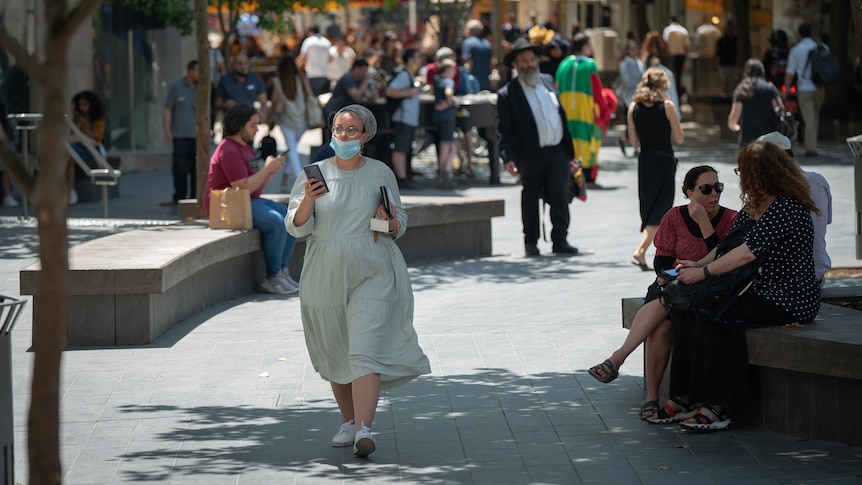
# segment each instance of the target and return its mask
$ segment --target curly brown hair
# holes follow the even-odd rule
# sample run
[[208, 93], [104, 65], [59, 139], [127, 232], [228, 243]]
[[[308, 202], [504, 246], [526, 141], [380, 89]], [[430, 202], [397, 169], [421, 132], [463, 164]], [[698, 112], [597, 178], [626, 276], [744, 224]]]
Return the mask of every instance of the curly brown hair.
[[771, 196], [783, 196], [796, 200], [811, 212], [820, 213], [810, 196], [810, 186], [795, 161], [783, 150], [771, 143], [765, 142], [752, 142], [743, 149], [737, 159], [741, 193], [740, 197], [745, 211], [761, 214], [767, 209], [767, 199]]
[[669, 80], [662, 68], [652, 67], [646, 70], [638, 84], [634, 95], [632, 101], [636, 103], [656, 104], [668, 99]]

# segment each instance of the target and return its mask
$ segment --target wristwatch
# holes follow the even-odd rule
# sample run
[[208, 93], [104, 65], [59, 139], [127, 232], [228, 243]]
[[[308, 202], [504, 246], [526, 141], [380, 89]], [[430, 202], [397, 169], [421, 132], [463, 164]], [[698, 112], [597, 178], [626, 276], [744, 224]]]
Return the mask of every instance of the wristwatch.
[[708, 265], [704, 265], [703, 268], [705, 279], [709, 279], [711, 276], [711, 274], [709, 270], [708, 269]]

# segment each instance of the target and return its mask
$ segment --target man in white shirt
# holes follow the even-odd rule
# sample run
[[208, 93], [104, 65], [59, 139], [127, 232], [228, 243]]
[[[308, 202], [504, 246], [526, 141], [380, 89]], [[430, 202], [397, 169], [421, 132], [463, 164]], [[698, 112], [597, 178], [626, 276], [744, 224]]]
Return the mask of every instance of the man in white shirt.
[[825, 90], [821, 87], [816, 86], [811, 79], [811, 69], [809, 58], [811, 51], [817, 47], [817, 43], [811, 38], [813, 27], [809, 24], [801, 24], [798, 30], [801, 41], [792, 48], [789, 53], [784, 82], [786, 88], [784, 94], [789, 93], [796, 76], [796, 82], [798, 102], [804, 124], [804, 136], [805, 156], [817, 156], [817, 141], [819, 129], [819, 114], [825, 98]]
[[517, 69], [518, 77], [510, 81], [498, 91], [497, 112], [497, 138], [506, 169], [512, 175], [519, 178], [522, 184], [521, 205], [525, 252], [527, 256], [539, 256], [540, 252], [537, 245], [540, 234], [539, 198], [544, 199], [550, 207], [552, 252], [566, 254], [577, 254], [579, 250], [566, 242], [570, 220], [568, 186], [572, 175], [570, 162], [575, 156], [571, 136], [567, 127], [567, 118], [554, 87], [552, 76], [539, 73], [539, 58], [541, 46], [531, 45], [526, 39], [518, 38], [504, 60], [506, 65]]
[[709, 15], [704, 15], [702, 23], [695, 31], [695, 52], [700, 56], [714, 56], [718, 39], [722, 36], [722, 32], [710, 20]]
[[330, 91], [329, 81], [327, 77], [330, 57], [329, 51], [331, 44], [327, 38], [320, 34], [320, 29], [315, 24], [309, 27], [309, 35], [303, 42], [300, 49], [300, 53], [297, 59], [297, 64], [303, 67], [312, 89], [314, 95], [317, 96]]
[[666, 42], [672, 62], [671, 67], [676, 81], [677, 93], [680, 97], [686, 92], [682, 85], [682, 73], [687, 53], [691, 48], [690, 34], [687, 29], [680, 24], [676, 16], [670, 16], [668, 23], [662, 33], [663, 40]]

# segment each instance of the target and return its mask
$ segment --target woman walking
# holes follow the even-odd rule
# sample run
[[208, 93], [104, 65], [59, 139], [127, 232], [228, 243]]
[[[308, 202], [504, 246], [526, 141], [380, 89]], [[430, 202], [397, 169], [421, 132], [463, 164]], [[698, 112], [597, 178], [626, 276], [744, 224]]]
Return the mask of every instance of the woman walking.
[[684, 142], [684, 133], [679, 122], [675, 105], [668, 98], [669, 83], [665, 73], [661, 68], [648, 68], [644, 74], [628, 110], [628, 125], [629, 135], [632, 145], [641, 149], [638, 158], [638, 188], [640, 207], [642, 240], [633, 255], [634, 263], [644, 271], [649, 270], [645, 257], [647, 249], [652, 242], [664, 214], [672, 207], [674, 196], [674, 180], [677, 163], [672, 146], [672, 138], [678, 145]]
[[277, 75], [272, 78], [273, 88], [273, 100], [267, 112], [267, 120], [271, 123], [277, 123], [282, 132], [288, 149], [285, 159], [285, 164], [281, 177], [281, 192], [287, 192], [289, 188], [288, 183], [288, 178], [295, 178], [301, 170], [301, 165], [298, 148], [298, 142], [302, 135], [308, 128], [306, 121], [306, 97], [313, 96], [310, 84], [303, 71], [297, 67], [295, 58], [289, 53], [280, 59], [277, 68]]
[[745, 63], [743, 79], [734, 90], [732, 108], [727, 121], [728, 127], [735, 132], [739, 132], [738, 144], [743, 147], [760, 136], [775, 131], [777, 122], [776, 113], [784, 108], [781, 97], [776, 87], [765, 78], [765, 70], [761, 61], [756, 59], [750, 59]]
[[[381, 161], [364, 157], [360, 150], [377, 132], [377, 121], [367, 108], [354, 104], [341, 109], [334, 115], [331, 144], [336, 156], [316, 163], [324, 180], [308, 179], [303, 173], [295, 182], [285, 223], [290, 233], [298, 237], [308, 236], [300, 289], [301, 313], [307, 348], [314, 368], [330, 385], [342, 417], [342, 424], [332, 440], [332, 447], [354, 446], [354, 455], [366, 457], [376, 449], [376, 442], [371, 431], [380, 390], [394, 388], [430, 371], [429, 362], [419, 345], [413, 325], [413, 294], [405, 261], [394, 240], [405, 233], [407, 220], [393, 171]], [[381, 201], [381, 188], [391, 189], [392, 199], [388, 207]], [[385, 232], [373, 232], [368, 220], [382, 224]]]

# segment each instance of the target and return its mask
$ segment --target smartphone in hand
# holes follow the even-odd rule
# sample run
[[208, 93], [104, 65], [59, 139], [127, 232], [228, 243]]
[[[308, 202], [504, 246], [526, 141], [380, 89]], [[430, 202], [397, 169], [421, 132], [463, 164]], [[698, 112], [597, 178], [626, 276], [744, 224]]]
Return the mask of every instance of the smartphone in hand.
[[659, 277], [669, 281], [674, 280], [679, 276], [679, 270], [676, 268], [669, 268], [671, 269], [664, 270], [658, 273]]
[[324, 194], [329, 192], [328, 186], [326, 182], [318, 165], [307, 165], [303, 167], [304, 173], [309, 180], [313, 179], [317, 181], [322, 181], [324, 188]]

